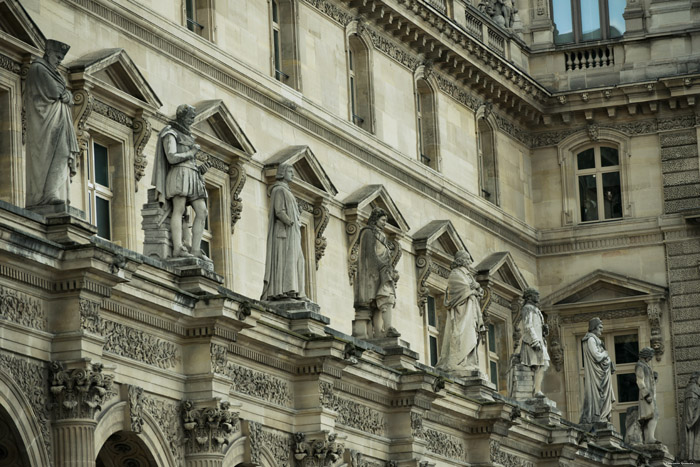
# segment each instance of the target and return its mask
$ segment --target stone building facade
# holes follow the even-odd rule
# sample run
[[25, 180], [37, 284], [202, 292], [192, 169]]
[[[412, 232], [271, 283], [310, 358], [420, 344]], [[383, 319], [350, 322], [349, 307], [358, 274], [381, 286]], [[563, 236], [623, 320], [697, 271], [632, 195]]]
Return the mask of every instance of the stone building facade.
[[[700, 92], [700, 6], [684, 0], [600, 0], [592, 33], [580, 2], [465, 0], [0, 0], [0, 434], [0, 462], [23, 466], [414, 466], [491, 465], [514, 466], [665, 465], [671, 457], [632, 449], [621, 441], [626, 409], [636, 403], [633, 378], [638, 349], [653, 346], [660, 417], [657, 436], [674, 456], [679, 450], [680, 401], [691, 372], [700, 370], [700, 226], [700, 173], [696, 98]], [[26, 208], [23, 84], [30, 61], [43, 55], [47, 37], [72, 45], [60, 69], [74, 96], [74, 124], [82, 155], [69, 187], [71, 205], [67, 211], [43, 215]], [[178, 269], [156, 257], [158, 212], [149, 192], [157, 135], [184, 102], [197, 108], [193, 132], [202, 149], [197, 158], [212, 165], [206, 176], [209, 214], [203, 245], [215, 268]], [[374, 207], [386, 210], [398, 280], [394, 325], [401, 334], [400, 346], [386, 347], [352, 337], [354, 245]], [[280, 163], [292, 164], [297, 175], [291, 186], [301, 209], [307, 295], [313, 302], [301, 313], [258, 301], [263, 281], [270, 189]], [[483, 378], [452, 379], [434, 369], [445, 319], [443, 300], [451, 261], [459, 249], [469, 250], [486, 297], [483, 303], [487, 332], [479, 353]], [[511, 397], [518, 376], [510, 360], [518, 346], [520, 298], [527, 286], [540, 289], [552, 361], [543, 389], [558, 407], [530, 407]], [[613, 430], [588, 433], [578, 425], [583, 377], [580, 340], [595, 315], [605, 322], [604, 340], [617, 365]]]

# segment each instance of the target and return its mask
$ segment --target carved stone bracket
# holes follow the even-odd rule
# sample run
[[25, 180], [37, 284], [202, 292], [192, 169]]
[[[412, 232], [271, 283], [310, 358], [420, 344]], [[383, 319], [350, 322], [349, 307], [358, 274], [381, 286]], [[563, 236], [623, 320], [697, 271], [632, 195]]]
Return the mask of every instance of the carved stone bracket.
[[345, 450], [344, 444], [338, 440], [337, 435], [324, 430], [320, 433], [312, 435], [305, 433], [294, 433], [294, 456], [299, 467], [331, 467], [341, 458]]
[[49, 365], [50, 391], [53, 400], [51, 408], [56, 419], [72, 419], [83, 418], [92, 419], [106, 401], [113, 395], [113, 376], [102, 374], [103, 365], [99, 363], [92, 364], [85, 368], [66, 370], [62, 362], [54, 361]]
[[222, 453], [224, 449], [230, 442], [235, 434], [240, 428], [239, 414], [232, 411], [230, 403], [225, 401], [219, 403], [212, 407], [195, 408], [194, 403], [187, 400], [182, 402], [182, 419], [185, 435], [185, 444], [186, 454], [203, 453]]
[[148, 120], [144, 119], [142, 115], [140, 115], [133, 119], [132, 126], [135, 153], [134, 154], [134, 171], [136, 192], [138, 189], [138, 183], [145, 174], [145, 170], [147, 165], [147, 158], [143, 155], [143, 151], [152, 133], [152, 126]]
[[661, 309], [659, 300], [647, 302], [647, 314], [651, 330], [650, 345], [654, 349], [656, 360], [660, 361], [665, 349], [661, 327]]
[[419, 310], [420, 316], [423, 316], [425, 307], [429, 293], [429, 289], [427, 286], [427, 281], [431, 273], [431, 264], [432, 262], [429, 254], [421, 254], [416, 257], [417, 279], [417, 290], [418, 296], [417, 303]]
[[348, 254], [348, 258], [347, 262], [350, 285], [354, 285], [354, 279], [357, 273], [359, 254], [359, 234], [361, 230], [361, 225], [357, 222], [348, 222], [345, 227], [346, 233], [348, 236], [350, 246]]
[[231, 218], [231, 228], [233, 229], [238, 220], [240, 219], [243, 208], [243, 200], [239, 197], [245, 184], [247, 176], [243, 164], [240, 162], [234, 162], [229, 167], [229, 176], [231, 191], [231, 204], [230, 208]]
[[548, 351], [552, 362], [557, 372], [562, 371], [564, 360], [564, 354], [561, 342], [560, 317], [557, 313], [552, 312], [547, 315], [547, 324], [549, 329], [548, 344]]
[[75, 105], [73, 110], [74, 112], [74, 124], [78, 145], [81, 152], [81, 156], [80, 160], [86, 159], [90, 139], [90, 135], [86, 127], [87, 121], [92, 111], [94, 103], [94, 98], [90, 92], [86, 89], [79, 89], [74, 92], [73, 96]]
[[129, 385], [127, 396], [129, 411], [131, 431], [135, 433], [141, 433], [144, 425], [143, 412], [143, 388], [131, 385]]
[[322, 201], [316, 203], [313, 207], [315, 241], [315, 255], [316, 269], [318, 269], [320, 259], [324, 256], [327, 245], [327, 239], [323, 234], [329, 222], [330, 217], [327, 205]]

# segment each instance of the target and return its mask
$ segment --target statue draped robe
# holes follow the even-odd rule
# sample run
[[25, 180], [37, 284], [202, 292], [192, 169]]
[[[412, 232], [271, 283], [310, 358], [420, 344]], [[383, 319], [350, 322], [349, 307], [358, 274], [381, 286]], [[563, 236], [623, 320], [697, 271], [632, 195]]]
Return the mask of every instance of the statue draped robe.
[[602, 342], [593, 332], [588, 332], [582, 340], [584, 368], [584, 398], [580, 421], [581, 424], [590, 424], [598, 422], [609, 422], [612, 411], [612, 404], [615, 400], [612, 384], [612, 363]]
[[[520, 352], [521, 364], [529, 366], [543, 366], [546, 370], [549, 366], [550, 359], [547, 350], [546, 340], [543, 334], [544, 317], [541, 312], [535, 305], [528, 303], [522, 309], [522, 344]], [[532, 345], [536, 340], [540, 342], [541, 346], [540, 350], [533, 350]]]
[[700, 386], [696, 383], [687, 385], [685, 392], [684, 399], [683, 419], [682, 432], [683, 438], [682, 460], [695, 461], [700, 461]]
[[391, 251], [385, 233], [374, 227], [364, 227], [360, 233], [359, 242], [359, 253], [357, 277], [354, 282], [355, 307], [362, 308], [371, 308], [373, 302], [378, 310], [387, 305], [393, 306], [395, 299], [395, 284], [393, 278], [394, 269], [392, 263]]

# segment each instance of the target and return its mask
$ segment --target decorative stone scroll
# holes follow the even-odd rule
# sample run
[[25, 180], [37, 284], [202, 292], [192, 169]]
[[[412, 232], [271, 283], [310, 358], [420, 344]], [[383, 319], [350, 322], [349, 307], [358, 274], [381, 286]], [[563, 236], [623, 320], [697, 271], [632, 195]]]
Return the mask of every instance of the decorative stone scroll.
[[135, 433], [142, 433], [144, 423], [143, 414], [143, 388], [137, 386], [129, 385], [128, 388], [128, 402], [131, 430]]
[[647, 303], [647, 314], [651, 331], [650, 343], [652, 348], [654, 349], [656, 360], [660, 362], [665, 349], [661, 327], [661, 309], [659, 301], [652, 301]]
[[230, 207], [231, 221], [231, 228], [233, 229], [238, 220], [240, 219], [243, 208], [243, 200], [239, 197], [245, 184], [247, 176], [243, 164], [240, 162], [236, 162], [229, 165], [229, 175], [231, 191], [231, 203]]
[[91, 93], [84, 89], [79, 89], [73, 94], [74, 102], [73, 115], [74, 113], [74, 124], [76, 136], [81, 153], [81, 160], [86, 160], [89, 143], [90, 139], [90, 135], [86, 128], [86, 123], [92, 111], [95, 99]]
[[188, 454], [199, 453], [220, 453], [224, 451], [225, 446], [229, 444], [236, 432], [240, 430], [240, 422], [238, 413], [231, 411], [230, 403], [225, 401], [217, 403], [214, 407], [195, 408], [193, 402], [185, 400], [182, 404], [182, 419], [185, 436], [185, 449]]
[[41, 301], [28, 295], [0, 285], [0, 320], [7, 320], [20, 325], [43, 331], [47, 331], [47, 317]]
[[314, 221], [315, 247], [315, 258], [316, 268], [318, 271], [319, 262], [324, 255], [327, 245], [327, 239], [323, 235], [330, 219], [329, 211], [326, 203], [322, 202], [315, 203], [313, 210]]
[[145, 170], [147, 165], [147, 158], [144, 156], [143, 151], [150, 138], [152, 131], [152, 127], [149, 121], [140, 114], [135, 118], [133, 120], [132, 128], [135, 154], [134, 155], [134, 176], [136, 181], [135, 190], [138, 191], [138, 183], [145, 174]]
[[101, 410], [102, 406], [111, 396], [115, 395], [113, 388], [113, 376], [102, 373], [103, 365], [99, 363], [90, 364], [85, 368], [78, 368], [67, 370], [62, 362], [54, 361], [49, 365], [50, 375], [50, 391], [53, 401], [50, 406], [56, 419], [75, 419], [82, 418], [93, 419], [96, 413]]
[[184, 465], [184, 448], [183, 444], [184, 436], [184, 431], [181, 419], [180, 404], [173, 401], [169, 401], [149, 396], [143, 396], [143, 408], [154, 420], [168, 442], [168, 447], [178, 466]]
[[319, 435], [311, 436], [305, 433], [294, 433], [294, 456], [300, 467], [331, 467], [341, 458], [345, 450], [344, 444], [338, 441], [337, 434], [324, 431]]

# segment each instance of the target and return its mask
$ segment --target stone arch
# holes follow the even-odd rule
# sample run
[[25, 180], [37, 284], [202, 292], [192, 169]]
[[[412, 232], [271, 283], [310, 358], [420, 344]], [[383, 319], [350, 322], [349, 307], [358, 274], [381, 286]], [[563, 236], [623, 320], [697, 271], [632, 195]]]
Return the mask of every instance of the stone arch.
[[0, 411], [5, 411], [15, 430], [15, 434], [24, 448], [28, 465], [35, 467], [41, 467], [50, 465], [50, 456], [45, 442], [50, 442], [48, 438], [44, 438], [40, 424], [39, 417], [31, 410], [32, 404], [13, 381], [12, 377], [0, 369]]
[[168, 448], [169, 443], [157, 423], [149, 414], [144, 412], [142, 416], [144, 422], [141, 433], [137, 434], [129, 430], [130, 422], [127, 415], [127, 402], [123, 401], [113, 405], [99, 416], [94, 438], [95, 444], [95, 452], [99, 453], [110, 437], [116, 433], [123, 432], [129, 433], [135, 436], [152, 457], [155, 464], [159, 467], [164, 467], [177, 466], [178, 464]]

